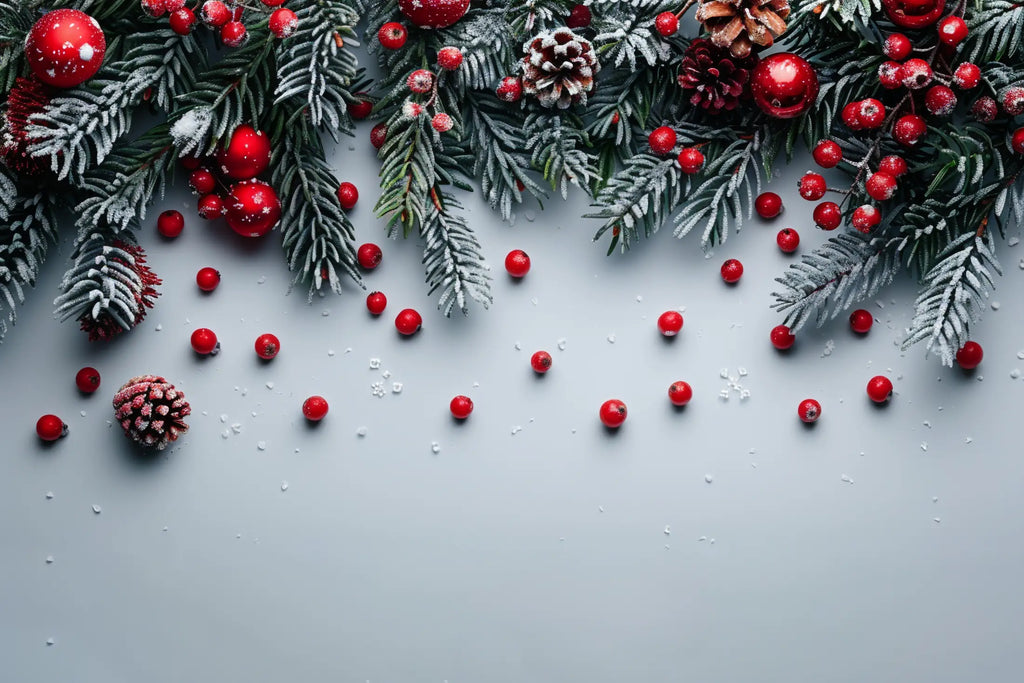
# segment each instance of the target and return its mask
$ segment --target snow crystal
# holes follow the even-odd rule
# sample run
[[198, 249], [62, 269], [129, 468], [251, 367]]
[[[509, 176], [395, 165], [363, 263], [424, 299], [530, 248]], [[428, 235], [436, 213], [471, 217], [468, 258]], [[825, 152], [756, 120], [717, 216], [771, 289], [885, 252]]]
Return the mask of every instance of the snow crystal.
[[213, 120], [213, 113], [208, 107], [196, 107], [189, 110], [171, 126], [170, 132], [175, 144], [183, 155], [197, 149], [202, 143], [208, 132]]
[[436, 441], [432, 441], [431, 444], [431, 449], [432, 453], [437, 454], [439, 453], [441, 449], [440, 444]]
[[93, 504], [91, 508], [94, 513], [99, 515], [102, 511], [102, 510], [101, 506]]

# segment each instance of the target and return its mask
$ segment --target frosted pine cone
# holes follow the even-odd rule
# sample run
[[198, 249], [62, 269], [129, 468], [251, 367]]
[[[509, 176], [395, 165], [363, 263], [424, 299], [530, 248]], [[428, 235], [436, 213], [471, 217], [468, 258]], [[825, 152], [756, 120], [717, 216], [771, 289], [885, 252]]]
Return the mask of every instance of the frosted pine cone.
[[727, 49], [717, 47], [707, 40], [695, 39], [687, 49], [680, 66], [680, 72], [676, 82], [685, 90], [691, 91], [690, 103], [703, 109], [709, 113], [714, 114], [735, 109], [740, 99], [747, 94], [751, 73], [758, 62], [758, 58], [755, 54], [744, 58], [733, 57]]
[[586, 103], [587, 95], [594, 87], [594, 78], [600, 67], [591, 43], [567, 28], [560, 28], [553, 31], [542, 31], [523, 46], [526, 54], [521, 63], [523, 93], [535, 96], [542, 106], [564, 109], [577, 102]]
[[764, 47], [771, 47], [775, 39], [783, 34], [787, 27], [785, 20], [790, 14], [789, 0], [701, 0], [694, 16], [709, 33], [712, 41], [717, 47], [729, 49], [733, 56], [742, 58], [750, 54], [754, 44]]
[[113, 399], [115, 417], [124, 429], [125, 435], [137, 444], [161, 450], [189, 428], [183, 419], [192, 412], [184, 394], [160, 376], [144, 375], [131, 378], [118, 390]]

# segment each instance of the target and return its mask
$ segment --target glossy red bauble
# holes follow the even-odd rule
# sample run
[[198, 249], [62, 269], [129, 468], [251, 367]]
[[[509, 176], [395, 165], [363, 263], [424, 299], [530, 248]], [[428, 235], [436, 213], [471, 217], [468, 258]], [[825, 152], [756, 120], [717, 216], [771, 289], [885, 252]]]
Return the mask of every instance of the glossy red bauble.
[[655, 27], [660, 36], [667, 37], [674, 35], [678, 31], [679, 25], [679, 19], [674, 13], [667, 11], [658, 14], [655, 20]]
[[457, 395], [451, 399], [449, 407], [452, 415], [455, 419], [463, 420], [469, 417], [473, 410], [474, 406], [473, 402], [469, 397], [462, 395]]
[[817, 75], [812, 66], [803, 58], [792, 53], [783, 52], [770, 55], [759, 62], [753, 72], [751, 79], [751, 91], [755, 104], [765, 113], [774, 118], [787, 119], [796, 117], [804, 113], [814, 105], [819, 91], [819, 84]]
[[204, 267], [197, 272], [196, 281], [198, 288], [202, 291], [207, 292], [211, 292], [215, 290], [219, 284], [221, 277], [219, 271], [211, 267]]
[[225, 3], [220, 0], [207, 0], [202, 6], [200, 12], [200, 18], [206, 26], [213, 28], [220, 27], [226, 24], [231, 18], [231, 10], [229, 10]]
[[692, 398], [693, 393], [692, 388], [686, 381], [676, 381], [671, 384], [668, 389], [668, 396], [671, 403], [676, 406], [684, 406], [688, 404]]
[[891, 398], [893, 390], [893, 384], [887, 377], [881, 375], [870, 378], [866, 388], [867, 396], [875, 403], [881, 404], [886, 402]]
[[198, 328], [191, 333], [190, 342], [193, 349], [197, 354], [204, 355], [216, 354], [219, 350], [220, 346], [217, 336], [213, 331], [207, 328]]
[[946, 0], [883, 0], [884, 9], [890, 20], [900, 28], [918, 29], [933, 25], [943, 14], [945, 10]]
[[829, 231], [837, 229], [841, 223], [842, 215], [840, 208], [835, 202], [827, 201], [817, 205], [813, 211], [812, 217], [816, 225], [823, 230]]
[[923, 118], [917, 115], [911, 114], [900, 117], [893, 126], [892, 133], [894, 139], [901, 144], [905, 146], [915, 146], [927, 133], [927, 124]]
[[668, 337], [672, 337], [678, 334], [681, 330], [684, 324], [683, 316], [677, 311], [666, 311], [659, 316], [657, 323], [658, 328], [662, 335]]
[[99, 388], [101, 381], [101, 377], [99, 371], [92, 367], [82, 367], [76, 374], [75, 379], [76, 386], [81, 393], [88, 394], [92, 394]]
[[516, 249], [509, 252], [505, 259], [505, 268], [509, 275], [514, 278], [522, 278], [530, 271], [531, 263], [530, 257], [522, 249]]
[[838, 165], [842, 160], [843, 156], [841, 147], [835, 142], [827, 139], [819, 141], [813, 150], [812, 155], [816, 164], [823, 168], [832, 168]]
[[1016, 129], [1012, 134], [1011, 137], [1010, 145], [1013, 152], [1019, 155], [1024, 155], [1024, 127]]
[[824, 177], [817, 173], [807, 172], [798, 182], [798, 192], [803, 199], [810, 201], [816, 201], [822, 198], [828, 189]]
[[821, 412], [821, 406], [819, 402], [813, 399], [805, 399], [798, 404], [798, 417], [805, 423], [814, 423], [820, 418]]
[[795, 229], [787, 227], [779, 231], [776, 238], [777, 244], [780, 250], [785, 253], [792, 253], [797, 250], [800, 242], [800, 238], [798, 233]]
[[383, 251], [376, 243], [364, 243], [357, 249], [357, 260], [360, 266], [366, 270], [372, 270], [378, 267], [382, 261]]
[[756, 197], [755, 202], [755, 210], [760, 217], [766, 219], [771, 219], [776, 217], [781, 213], [783, 206], [782, 200], [780, 196], [773, 192], [763, 192]]
[[552, 357], [548, 352], [541, 350], [532, 354], [530, 363], [533, 370], [539, 374], [545, 374], [552, 367], [553, 361]]
[[257, 337], [254, 344], [254, 348], [257, 355], [260, 359], [267, 360], [273, 359], [279, 353], [281, 346], [280, 340], [276, 335], [269, 333], [264, 333]]
[[956, 352], [956, 361], [961, 368], [967, 370], [973, 370], [982, 362], [983, 356], [983, 349], [977, 342], [969, 341], [964, 344], [964, 346]]
[[649, 135], [648, 140], [650, 149], [655, 155], [664, 156], [672, 152], [677, 142], [677, 134], [674, 129], [668, 126], [660, 126], [652, 131]]
[[880, 224], [882, 216], [880, 211], [874, 206], [869, 204], [865, 204], [856, 208], [851, 215], [851, 223], [855, 229], [862, 233], [870, 233], [873, 228]]
[[600, 409], [599, 414], [600, 420], [606, 427], [614, 429], [620, 427], [624, 422], [627, 416], [627, 409], [625, 404], [621, 400], [611, 399], [603, 403]]
[[403, 24], [396, 22], [387, 22], [381, 26], [378, 32], [378, 40], [384, 48], [392, 50], [397, 50], [402, 48], [406, 43], [408, 36], [408, 32]]
[[36, 427], [37, 436], [42, 440], [48, 442], [56, 441], [68, 433], [68, 427], [58, 416], [51, 414], [47, 414], [42, 416], [37, 420]]
[[680, 152], [677, 159], [683, 173], [690, 175], [697, 173], [702, 169], [705, 162], [705, 158], [702, 152], [698, 149], [694, 147], [687, 147]]
[[883, 124], [886, 114], [886, 110], [884, 105], [881, 101], [874, 98], [868, 98], [861, 101], [858, 106], [857, 113], [857, 117], [862, 129], [874, 129], [879, 127]]
[[421, 28], [433, 29], [446, 27], [452, 25], [465, 15], [470, 5], [470, 0], [398, 0], [399, 9], [413, 24]]
[[396, 315], [395, 324], [396, 328], [400, 334], [407, 336], [413, 335], [421, 329], [422, 325], [422, 317], [415, 309], [404, 309]]
[[905, 35], [901, 33], [894, 33], [887, 36], [882, 46], [883, 52], [890, 60], [902, 61], [910, 55], [913, 46], [909, 38]]
[[870, 312], [864, 309], [857, 309], [850, 314], [849, 323], [852, 331], [859, 334], [865, 334], [870, 331], [873, 324], [873, 317]]
[[791, 348], [795, 342], [795, 336], [788, 326], [779, 324], [770, 331], [770, 340], [773, 346], [778, 350], [787, 350]]
[[201, 195], [205, 195], [211, 193], [216, 189], [217, 183], [215, 176], [208, 170], [204, 168], [199, 168], [192, 171], [189, 177], [188, 184], [195, 192]]
[[229, 227], [240, 235], [247, 237], [259, 237], [267, 234], [278, 222], [281, 216], [281, 205], [274, 189], [268, 184], [259, 180], [247, 180], [234, 184], [226, 203], [225, 219]]
[[856, 131], [862, 129], [862, 124], [859, 117], [859, 113], [860, 101], [855, 101], [845, 105], [841, 112], [840, 118], [847, 127], [851, 130]]
[[359, 196], [358, 190], [354, 184], [350, 182], [342, 182], [337, 191], [337, 197], [342, 208], [347, 211], [353, 209], [357, 203]]
[[224, 207], [222, 198], [215, 194], [206, 194], [199, 198], [197, 206], [197, 213], [203, 218], [207, 220], [214, 220], [221, 217], [224, 213]]
[[865, 184], [865, 189], [868, 195], [873, 199], [877, 201], [884, 201], [890, 199], [893, 195], [897, 187], [897, 182], [895, 178], [887, 173], [883, 172], [877, 172], [869, 176]]
[[269, 166], [271, 154], [271, 143], [269, 136], [247, 124], [240, 124], [233, 132], [227, 143], [219, 148], [216, 155], [218, 165], [221, 172], [232, 179], [241, 180], [251, 179], [264, 172]]
[[106, 40], [98, 22], [86, 13], [75, 9], [56, 9], [42, 15], [31, 28], [25, 41], [24, 52], [29, 67], [37, 79], [48, 85], [61, 88], [75, 87], [94, 76], [100, 68], [106, 51]]
[[302, 405], [302, 412], [304, 417], [311, 422], [318, 422], [325, 418], [329, 410], [329, 405], [325, 398], [319, 395], [315, 395], [307, 398]]
[[939, 22], [937, 28], [939, 41], [950, 47], [954, 47], [960, 44], [968, 35], [968, 27], [964, 19], [958, 16], [947, 16]]
[[366, 299], [366, 303], [367, 309], [372, 315], [376, 316], [382, 314], [387, 305], [387, 298], [384, 293], [378, 291], [369, 293]]
[[735, 284], [741, 279], [744, 269], [742, 263], [736, 259], [728, 259], [722, 264], [720, 271], [721, 276], [724, 282], [728, 284]]
[[908, 165], [903, 157], [896, 155], [887, 155], [880, 160], [878, 170], [888, 174], [897, 179], [907, 173], [908, 169]]
[[157, 221], [157, 230], [160, 235], [166, 238], [173, 238], [178, 236], [182, 233], [184, 226], [184, 217], [178, 210], [167, 210], [159, 214]]

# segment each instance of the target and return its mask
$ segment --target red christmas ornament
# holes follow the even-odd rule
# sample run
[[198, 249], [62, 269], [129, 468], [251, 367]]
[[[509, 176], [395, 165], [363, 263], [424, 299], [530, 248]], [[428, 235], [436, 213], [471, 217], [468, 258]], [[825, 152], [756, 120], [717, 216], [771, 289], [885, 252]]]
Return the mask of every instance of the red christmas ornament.
[[449, 408], [453, 417], [459, 420], [463, 420], [469, 417], [473, 410], [474, 406], [473, 402], [469, 397], [462, 395], [456, 395], [450, 402]]
[[403, 48], [408, 38], [408, 33], [405, 27], [401, 23], [395, 22], [387, 22], [381, 26], [378, 32], [378, 40], [385, 49], [396, 50]]
[[851, 218], [851, 225], [860, 232], [867, 234], [881, 222], [881, 212], [875, 207], [867, 203], [856, 208], [853, 212]]
[[816, 225], [823, 230], [829, 231], [837, 229], [841, 222], [842, 216], [840, 208], [835, 202], [827, 201], [817, 205], [813, 211], [812, 217]]
[[788, 326], [784, 325], [778, 325], [773, 328], [770, 333], [770, 340], [773, 346], [778, 350], [787, 350], [791, 348], [795, 342], [795, 337]]
[[281, 216], [281, 205], [274, 189], [268, 184], [259, 180], [245, 180], [233, 185], [226, 204], [225, 218], [229, 227], [240, 235], [247, 237], [259, 237], [268, 233], [278, 222]]
[[395, 326], [399, 333], [405, 336], [411, 336], [420, 330], [422, 326], [422, 317], [415, 309], [402, 309], [395, 318]]
[[770, 55], [762, 60], [754, 69], [751, 80], [751, 91], [756, 105], [765, 113], [773, 118], [784, 119], [794, 118], [802, 114], [814, 105], [819, 91], [818, 78], [812, 66], [804, 59], [792, 53], [783, 52]]
[[776, 238], [777, 244], [780, 250], [785, 253], [792, 253], [796, 251], [799, 245], [800, 239], [798, 232], [795, 229], [786, 227], [779, 231]]
[[522, 249], [516, 249], [509, 252], [505, 259], [505, 267], [510, 276], [514, 278], [522, 278], [526, 276], [530, 269], [531, 265], [530, 257]]
[[627, 416], [627, 409], [625, 404], [621, 400], [614, 399], [603, 402], [599, 412], [600, 421], [608, 428], [613, 429], [620, 427], [624, 422]]
[[670, 154], [677, 142], [677, 134], [670, 126], [661, 126], [650, 132], [648, 141], [651, 151], [658, 156], [664, 156]]
[[354, 208], [358, 200], [359, 195], [358, 190], [354, 184], [350, 182], [342, 182], [337, 191], [337, 197], [342, 208], [347, 211]]
[[220, 28], [220, 37], [223, 44], [229, 47], [239, 47], [247, 42], [249, 36], [245, 25], [239, 21], [229, 21]]
[[276, 335], [269, 333], [264, 333], [257, 337], [254, 346], [255, 351], [259, 358], [266, 360], [272, 359], [278, 355], [281, 345], [279, 339]]
[[51, 414], [47, 414], [42, 416], [37, 420], [36, 427], [37, 436], [42, 440], [48, 442], [56, 441], [68, 433], [68, 426], [58, 416]]
[[983, 358], [983, 349], [977, 342], [969, 341], [956, 353], [956, 360], [960, 367], [965, 370], [973, 370], [980, 364]]
[[305, 418], [311, 422], [319, 422], [327, 415], [329, 408], [328, 402], [321, 396], [315, 395], [307, 398], [302, 405], [302, 412]]
[[668, 390], [669, 401], [676, 406], [684, 406], [688, 404], [692, 398], [692, 388], [686, 381], [676, 381], [671, 384]]
[[219, 271], [211, 267], [203, 267], [197, 272], [196, 281], [198, 288], [202, 291], [207, 292], [211, 292], [215, 290], [219, 284], [221, 277]]
[[910, 55], [913, 46], [909, 38], [905, 35], [901, 33], [894, 33], [887, 36], [883, 44], [883, 52], [890, 60], [902, 61]]
[[246, 180], [253, 178], [264, 172], [269, 167], [271, 152], [271, 143], [269, 137], [248, 124], [242, 124], [235, 129], [226, 145], [220, 147], [217, 152], [217, 162], [222, 173], [233, 179]]
[[868, 383], [866, 389], [867, 394], [871, 401], [878, 404], [886, 403], [891, 397], [893, 390], [893, 384], [887, 377], [879, 375], [871, 378]]
[[216, 355], [220, 349], [220, 344], [215, 333], [210, 328], [198, 328], [191, 333], [190, 342], [193, 349], [197, 354], [204, 355]]
[[92, 367], [82, 367], [76, 374], [75, 381], [78, 390], [84, 394], [92, 394], [99, 388], [101, 381], [101, 377], [99, 371]]
[[968, 27], [964, 19], [958, 16], [949, 16], [942, 19], [937, 26], [938, 34], [938, 38], [941, 42], [950, 47], [954, 47], [960, 44], [968, 35]]
[[399, 0], [398, 4], [401, 12], [415, 25], [421, 28], [433, 29], [446, 27], [455, 23], [464, 16], [469, 8], [470, 0]]
[[771, 219], [776, 217], [781, 213], [783, 206], [781, 197], [777, 194], [773, 192], [763, 192], [756, 197], [755, 202], [755, 210], [760, 217], [766, 219]]
[[946, 0], [883, 0], [884, 9], [892, 22], [901, 28], [918, 29], [932, 25], [941, 17], [945, 9]]
[[684, 324], [683, 316], [677, 311], [666, 311], [659, 316], [657, 323], [658, 328], [662, 335], [668, 337], [674, 337], [680, 332]]
[[679, 25], [679, 19], [674, 13], [667, 11], [658, 14], [655, 20], [655, 27], [660, 36], [667, 37], [674, 35], [678, 31]]
[[106, 50], [105, 38], [99, 24], [95, 19], [81, 11], [72, 9], [58, 9], [45, 13], [31, 28], [25, 42], [25, 55], [32, 73], [42, 82], [55, 87], [67, 88], [76, 86], [91, 78], [100, 69]]
[[379, 266], [382, 260], [382, 251], [379, 246], [373, 243], [364, 243], [357, 249], [357, 260], [360, 266], [366, 270], [372, 270]]
[[893, 126], [892, 134], [894, 139], [901, 144], [905, 146], [915, 146], [927, 133], [927, 125], [924, 119], [917, 115], [911, 114], [900, 117]]
[[826, 194], [827, 186], [824, 177], [817, 173], [807, 172], [798, 182], [798, 190], [801, 197], [809, 201], [816, 201], [822, 198]]
[[1010, 145], [1012, 150], [1017, 154], [1024, 154], [1024, 127], [1016, 128], [1011, 137], [1011, 141]]
[[962, 62], [954, 71], [952, 81], [953, 85], [962, 90], [969, 90], [974, 88], [979, 84], [981, 77], [981, 72], [979, 67], [972, 63], [968, 62]]
[[518, 101], [522, 95], [522, 85], [519, 79], [513, 76], [506, 76], [500, 82], [496, 90], [497, 97], [502, 100], [510, 103]]
[[166, 238], [173, 238], [178, 236], [182, 233], [184, 226], [184, 217], [178, 210], [166, 210], [159, 215], [157, 221], [157, 230], [160, 235]]
[[728, 284], [736, 284], [741, 278], [744, 270], [742, 263], [736, 259], [728, 259], [723, 264], [720, 269], [722, 280]]
[[534, 353], [531, 357], [531, 368], [538, 374], [544, 374], [548, 372], [552, 366], [553, 362], [552, 356], [547, 352], [542, 350]]
[[858, 334], [865, 334], [869, 332], [873, 324], [873, 317], [870, 312], [864, 309], [857, 309], [850, 314], [849, 321], [852, 331]]
[[383, 313], [387, 305], [387, 300], [386, 295], [378, 291], [376, 292], [372, 292], [367, 296], [366, 303], [367, 309], [372, 315], [377, 316]]
[[298, 18], [294, 11], [287, 8], [279, 8], [272, 13], [268, 21], [268, 27], [273, 35], [279, 39], [284, 39], [289, 37], [294, 34], [298, 27]]
[[694, 147], [687, 147], [682, 150], [678, 156], [677, 160], [683, 172], [689, 175], [695, 174], [701, 170], [705, 162], [705, 158], [702, 152], [698, 149]]
[[207, 220], [214, 220], [221, 217], [224, 213], [223, 201], [217, 194], [207, 194], [200, 197], [197, 207], [197, 213], [203, 218]]
[[189, 35], [198, 21], [192, 10], [182, 7], [171, 14], [169, 18], [169, 25], [174, 32], [179, 35]]
[[371, 129], [370, 136], [370, 140], [373, 147], [378, 150], [383, 146], [386, 141], [387, 133], [387, 123], [382, 121], [377, 124]]
[[572, 29], [585, 28], [591, 25], [592, 15], [590, 8], [582, 4], [577, 4], [571, 10], [566, 22], [566, 26]]
[[821, 167], [826, 169], [836, 167], [842, 160], [843, 156], [841, 147], [835, 142], [827, 139], [818, 142], [812, 153], [815, 163]]
[[437, 51], [437, 62], [440, 67], [448, 71], [453, 71], [458, 69], [461, 65], [463, 61], [463, 56], [462, 52], [458, 47], [446, 46]]
[[801, 420], [805, 423], [813, 423], [817, 421], [821, 414], [821, 406], [819, 402], [813, 399], [804, 399], [798, 406], [798, 414]]
[[897, 182], [895, 178], [887, 173], [881, 171], [870, 175], [865, 184], [865, 189], [868, 195], [873, 199], [877, 201], [884, 201], [890, 199], [893, 195], [897, 187]]
[[887, 155], [880, 160], [878, 171], [886, 173], [897, 179], [907, 173], [909, 167], [904, 159], [897, 155]]

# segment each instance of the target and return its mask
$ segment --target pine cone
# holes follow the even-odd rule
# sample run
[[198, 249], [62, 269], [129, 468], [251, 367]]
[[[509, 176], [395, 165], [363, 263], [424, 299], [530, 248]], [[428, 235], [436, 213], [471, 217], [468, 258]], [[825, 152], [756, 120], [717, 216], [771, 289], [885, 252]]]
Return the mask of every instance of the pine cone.
[[[154, 305], [153, 301], [160, 293], [154, 288], [163, 281], [147, 266], [145, 252], [141, 246], [127, 243], [116, 239], [106, 256], [109, 261], [133, 272], [138, 276], [141, 286], [133, 291], [136, 307], [135, 318], [128, 324], [132, 327], [139, 324], [146, 316], [146, 310]], [[101, 309], [97, 315], [92, 310], [85, 312], [79, 319], [81, 329], [88, 333], [89, 341], [109, 340], [126, 330], [121, 321], [117, 320], [106, 311]]]
[[114, 415], [124, 430], [126, 436], [139, 445], [161, 450], [189, 429], [183, 418], [191, 413], [191, 409], [183, 394], [162, 377], [151, 375], [132, 377], [121, 387], [113, 398]]
[[785, 20], [790, 14], [789, 0], [700, 0], [695, 17], [708, 32], [714, 45], [720, 48], [728, 48], [733, 56], [742, 58], [750, 55], [753, 43], [763, 47], [770, 47], [776, 38], [783, 34], [787, 27]]
[[50, 100], [52, 89], [36, 79], [18, 77], [8, 95], [6, 111], [0, 123], [0, 157], [8, 167], [19, 173], [31, 176], [42, 175], [47, 169], [45, 159], [31, 157], [28, 152], [29, 141], [27, 131], [29, 116], [42, 112]]
[[687, 49], [682, 60], [680, 72], [676, 82], [684, 89], [694, 91], [690, 98], [690, 103], [703, 109], [710, 114], [714, 114], [735, 109], [740, 99], [747, 95], [751, 72], [759, 61], [757, 55], [752, 55], [742, 58], [733, 57], [727, 49], [717, 47], [710, 41], [696, 38]]
[[542, 31], [524, 45], [526, 54], [521, 63], [523, 93], [535, 96], [542, 106], [564, 109], [577, 102], [586, 103], [588, 93], [593, 89], [595, 76], [600, 67], [591, 43], [567, 28], [560, 28], [553, 31]]

